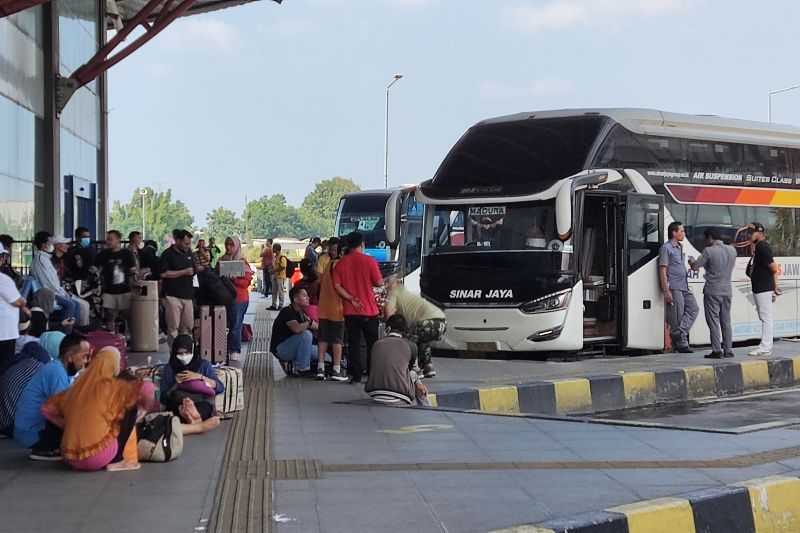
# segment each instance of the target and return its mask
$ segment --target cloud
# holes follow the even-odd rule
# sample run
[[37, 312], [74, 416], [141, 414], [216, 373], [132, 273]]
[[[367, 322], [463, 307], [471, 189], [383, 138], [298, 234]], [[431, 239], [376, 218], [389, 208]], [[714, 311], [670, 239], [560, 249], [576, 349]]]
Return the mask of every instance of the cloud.
[[242, 46], [243, 40], [241, 33], [235, 26], [207, 15], [197, 15], [177, 20], [163, 35], [162, 44], [169, 48], [183, 51], [196, 49], [211, 50], [225, 53], [229, 53], [237, 50]]
[[506, 8], [502, 12], [502, 17], [508, 25], [520, 30], [535, 32], [568, 29], [601, 24], [638, 17], [650, 17], [684, 12], [689, 6], [689, 0], [547, 0], [536, 5], [520, 5]]
[[482, 98], [489, 100], [516, 100], [547, 97], [568, 94], [573, 92], [575, 88], [574, 84], [568, 80], [554, 79], [542, 79], [519, 85], [509, 84], [492, 80], [488, 80], [481, 83], [479, 87], [479, 92]]

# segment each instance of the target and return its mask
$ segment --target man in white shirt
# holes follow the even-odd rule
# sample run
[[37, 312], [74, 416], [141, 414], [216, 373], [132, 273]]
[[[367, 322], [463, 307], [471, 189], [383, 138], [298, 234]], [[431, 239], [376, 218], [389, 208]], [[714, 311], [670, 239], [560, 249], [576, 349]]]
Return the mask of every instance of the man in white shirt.
[[31, 267], [31, 273], [43, 288], [49, 289], [54, 293], [56, 302], [64, 310], [64, 319], [72, 319], [76, 321], [80, 318], [80, 303], [72, 298], [61, 285], [59, 278], [52, 261], [52, 255], [54, 251], [54, 247], [52, 235], [45, 231], [39, 231], [34, 238], [34, 246], [33, 261]]
[[[19, 309], [22, 309], [24, 314], [30, 317], [30, 312], [27, 307], [25, 301], [21, 296], [12, 278], [0, 272], [0, 363], [14, 356], [16, 341], [19, 335], [18, 331], [19, 317], [20, 319]], [[4, 247], [0, 243], [0, 263], [10, 262], [10, 256]]]

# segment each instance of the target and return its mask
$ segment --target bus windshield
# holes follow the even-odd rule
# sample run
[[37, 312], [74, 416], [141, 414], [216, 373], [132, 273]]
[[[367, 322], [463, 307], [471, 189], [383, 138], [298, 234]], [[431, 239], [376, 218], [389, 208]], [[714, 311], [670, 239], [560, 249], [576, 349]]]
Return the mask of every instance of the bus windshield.
[[434, 254], [476, 252], [521, 251], [538, 253], [571, 252], [571, 246], [558, 239], [555, 224], [555, 200], [507, 205], [444, 205], [435, 207], [429, 238], [429, 253]]
[[341, 200], [337, 221], [336, 235], [341, 237], [356, 231], [364, 235], [364, 243], [365, 253], [373, 256], [379, 261], [389, 261], [389, 249], [386, 242], [385, 217], [385, 209], [388, 195], [374, 194], [347, 196]]

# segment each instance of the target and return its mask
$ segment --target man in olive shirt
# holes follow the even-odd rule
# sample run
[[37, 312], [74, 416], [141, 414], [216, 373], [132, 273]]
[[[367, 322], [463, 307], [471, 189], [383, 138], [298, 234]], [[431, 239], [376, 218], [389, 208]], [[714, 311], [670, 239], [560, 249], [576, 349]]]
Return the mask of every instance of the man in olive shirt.
[[691, 268], [696, 271], [701, 267], [705, 268], [704, 305], [705, 317], [710, 332], [712, 351], [706, 358], [717, 359], [724, 357], [733, 357], [732, 347], [731, 302], [732, 293], [731, 278], [737, 255], [736, 250], [731, 246], [723, 243], [720, 239], [719, 231], [715, 228], [710, 228], [705, 230], [706, 245], [700, 258], [696, 261], [689, 260]]
[[419, 356], [419, 364], [426, 378], [437, 376], [432, 361], [430, 344], [441, 339], [446, 330], [446, 318], [444, 312], [427, 300], [407, 290], [399, 281], [395, 274], [387, 278], [385, 285], [387, 292], [387, 299], [384, 310], [386, 319], [398, 313], [406, 319], [409, 325], [409, 338], [417, 344]]

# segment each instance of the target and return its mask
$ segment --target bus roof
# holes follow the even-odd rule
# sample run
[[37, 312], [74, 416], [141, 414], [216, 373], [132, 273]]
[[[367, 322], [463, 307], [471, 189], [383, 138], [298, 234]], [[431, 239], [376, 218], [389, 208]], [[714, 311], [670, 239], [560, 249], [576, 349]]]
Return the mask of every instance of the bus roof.
[[343, 194], [341, 198], [345, 198], [354, 196], [377, 195], [382, 195], [389, 196], [392, 192], [400, 190], [407, 190], [412, 191], [417, 185], [400, 185], [402, 186], [391, 187], [387, 189], [372, 189], [352, 192]]
[[787, 125], [728, 118], [711, 115], [696, 115], [667, 112], [653, 109], [635, 108], [589, 108], [585, 109], [568, 109], [526, 112], [492, 118], [481, 121], [476, 126], [487, 124], [535, 119], [587, 116], [606, 116], [634, 133], [652, 135], [724, 142], [776, 146], [791, 148], [800, 148], [800, 128]]

